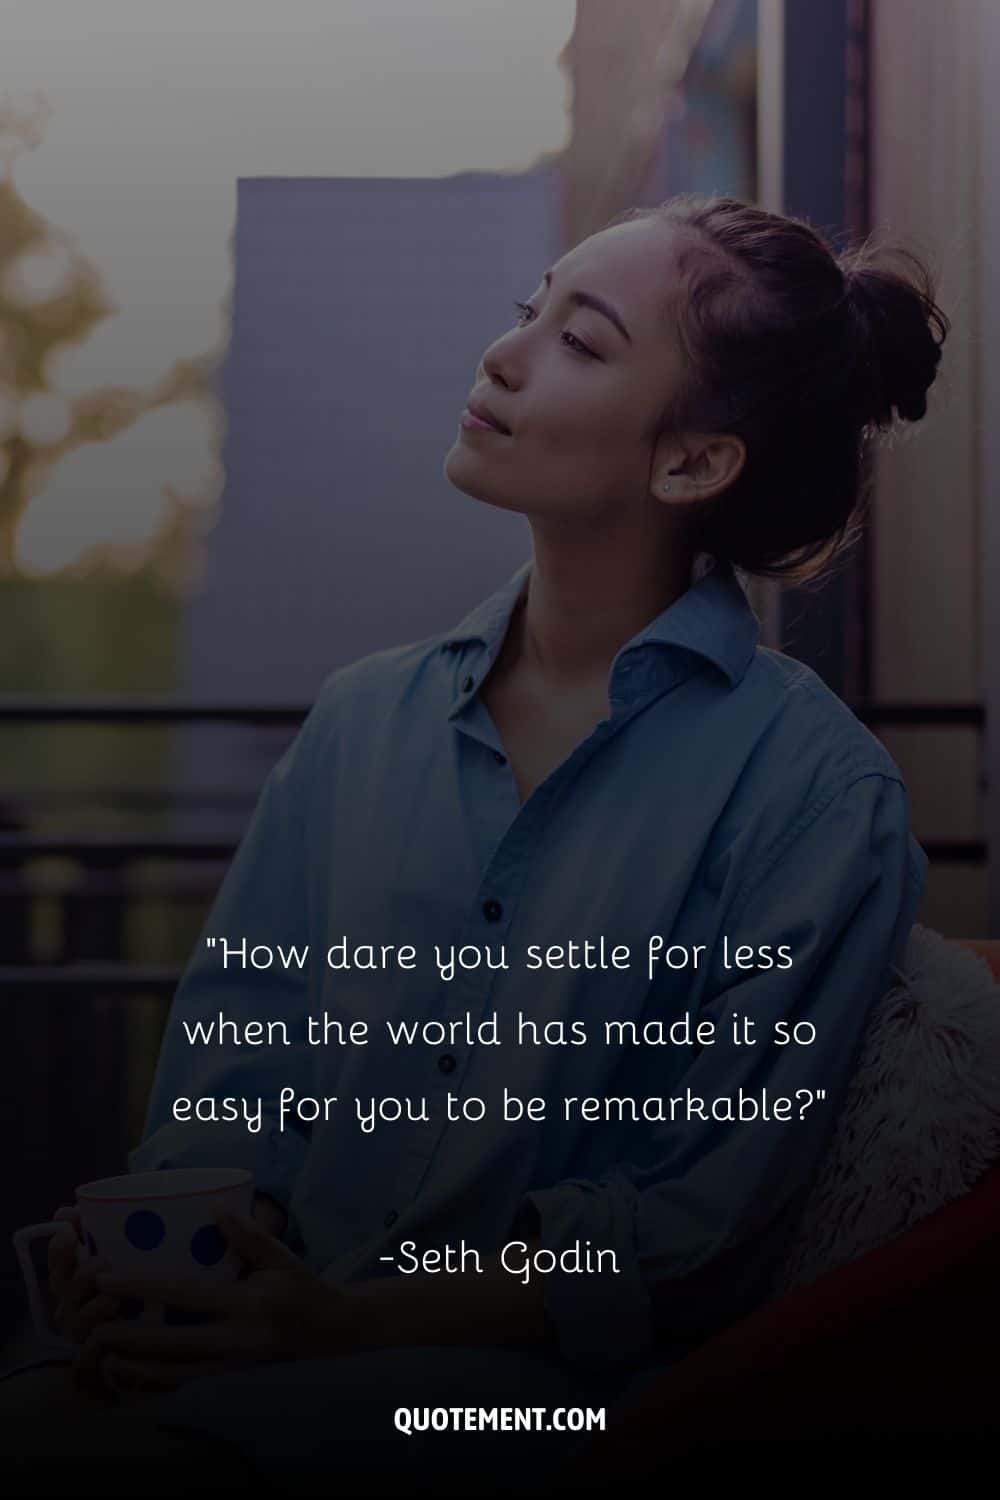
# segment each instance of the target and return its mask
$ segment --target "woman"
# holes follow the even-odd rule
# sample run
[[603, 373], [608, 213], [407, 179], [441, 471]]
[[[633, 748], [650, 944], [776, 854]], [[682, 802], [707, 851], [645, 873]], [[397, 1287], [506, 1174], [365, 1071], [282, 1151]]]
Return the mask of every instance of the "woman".
[[[220, 1438], [252, 1461], [405, 1466], [459, 1451], [394, 1433], [393, 1406], [601, 1404], [766, 1296], [849, 1079], [870, 1009], [889, 981], [918, 903], [926, 860], [909, 833], [906, 794], [891, 757], [807, 667], [762, 646], [736, 571], [802, 578], [847, 536], [874, 432], [923, 415], [947, 326], [918, 263], [863, 250], [837, 259], [808, 225], [726, 199], [682, 199], [626, 215], [561, 257], [483, 358], [444, 469], [459, 491], [528, 517], [534, 555], [507, 585], [446, 634], [367, 658], [329, 677], [300, 735], [273, 772], [203, 934], [330, 955], [301, 969], [226, 970], [202, 942], [175, 999], [136, 1170], [199, 1163], [249, 1165], [260, 1192], [258, 1222], [225, 1226], [251, 1270], [236, 1288], [207, 1295], [169, 1284], [143, 1288], [209, 1318], [200, 1326], [145, 1330], [115, 1317], [143, 1285], [74, 1274], [63, 1243], [52, 1251], [65, 1324], [83, 1341], [78, 1373], [142, 1392], [163, 1453], [200, 1454]], [[182, 1023], [217, 1017], [285, 1019], [299, 1043], [291, 1048], [190, 1047]], [[579, 1437], [509, 1433], [463, 1440], [489, 1465], [550, 1462]], [[262, 1128], [178, 1119], [179, 1098], [260, 1100]], [[365, 1044], [304, 1045], [309, 1016], [370, 1023]], [[455, 1022], [452, 1040], [392, 1045], [385, 1021]], [[332, 1115], [314, 1120], [307, 1100], [332, 1100]]]

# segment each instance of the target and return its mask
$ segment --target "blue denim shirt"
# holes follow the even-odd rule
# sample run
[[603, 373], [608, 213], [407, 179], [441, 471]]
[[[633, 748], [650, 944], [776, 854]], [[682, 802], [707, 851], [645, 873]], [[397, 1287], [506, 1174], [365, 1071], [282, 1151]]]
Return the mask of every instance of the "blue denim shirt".
[[[609, 714], [521, 805], [503, 747], [479, 693], [530, 573], [531, 562], [450, 632], [376, 654], [330, 674], [298, 736], [272, 771], [172, 1004], [136, 1170], [186, 1164], [244, 1164], [289, 1211], [293, 1238], [317, 1272], [344, 1281], [387, 1274], [403, 1240], [423, 1250], [462, 1241], [487, 1255], [520, 1235], [558, 1252], [575, 1243], [614, 1248], [619, 1271], [584, 1274], [559, 1265], [544, 1281], [545, 1307], [564, 1356], [596, 1369], [645, 1358], [685, 1327], [707, 1329], [763, 1297], [827, 1141], [874, 1002], [893, 978], [921, 891], [927, 858], [909, 833], [907, 795], [889, 754], [809, 668], [758, 644], [758, 622], [732, 569], [712, 569], [618, 651], [609, 673]], [[797, 1100], [791, 1120], [647, 1119], [588, 1119], [564, 1099], [735, 1098], [740, 1093]], [[502, 1044], [389, 1045], [386, 1020], [456, 1020], [496, 1018]], [[673, 1021], [685, 1015], [718, 1023], [717, 1041], [699, 1046], [605, 1044], [605, 1021]], [[189, 1045], [182, 1021], [284, 1018], [293, 1046]], [[601, 939], [631, 948], [629, 968], [528, 969], [528, 946]], [[225, 970], [207, 935], [252, 945], [311, 945], [303, 969]], [[178, 1096], [264, 1100], [263, 1127], [174, 1120]], [[342, 937], [350, 944], [413, 944], [417, 967], [333, 971], [324, 955]], [[433, 944], [505, 951], [510, 967], [460, 970], [448, 980], [428, 958]], [[353, 1099], [425, 1099], [429, 1119], [359, 1127]], [[512, 1044], [517, 1014], [539, 1022], [585, 1023], [588, 1045]], [[370, 1023], [367, 1046], [306, 1045], [306, 1016]], [[328, 1121], [278, 1123], [280, 1089], [337, 1102]], [[733, 967], [735, 945], [788, 945], [792, 968]], [[702, 956], [683, 970], [645, 963], [650, 935]], [[504, 1090], [547, 1101], [544, 1121], [504, 1121]], [[486, 1101], [485, 1119], [445, 1121], [446, 1094]], [[771, 1043], [778, 1021], [816, 1026], [813, 1045]], [[754, 1018], [757, 1045], [735, 1045], [729, 1035], [732, 1011]], [[799, 1116], [799, 1089], [827, 1091]]]

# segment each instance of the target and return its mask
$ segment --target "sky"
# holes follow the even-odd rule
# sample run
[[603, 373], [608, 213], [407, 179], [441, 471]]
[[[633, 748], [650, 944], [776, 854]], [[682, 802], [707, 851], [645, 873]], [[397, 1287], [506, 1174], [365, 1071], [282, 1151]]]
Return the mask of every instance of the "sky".
[[44, 143], [18, 163], [17, 182], [33, 207], [70, 232], [101, 269], [122, 315], [66, 362], [63, 380], [86, 387], [94, 374], [105, 380], [143, 381], [155, 377], [173, 357], [201, 353], [218, 339], [230, 276], [229, 249], [237, 177], [245, 175], [437, 175], [472, 169], [519, 170], [564, 143], [567, 125], [565, 80], [555, 60], [573, 27], [573, 0], [281, 0], [5, 0], [0, 90], [18, 101], [40, 88], [53, 108]]
[[[216, 351], [224, 338], [237, 177], [258, 175], [381, 176], [442, 175], [467, 170], [524, 170], [542, 153], [560, 149], [567, 135], [567, 86], [556, 57], [573, 29], [574, 0], [280, 0], [1, 0], [0, 95], [19, 105], [40, 89], [52, 110], [42, 145], [16, 163], [16, 182], [31, 206], [72, 236], [99, 268], [118, 313], [52, 366], [52, 383], [68, 397], [102, 384], [151, 385], [180, 358]], [[36, 507], [35, 532], [55, 542], [51, 503]], [[72, 492], [72, 474], [53, 475], [52, 494]], [[191, 443], [204, 443], [203, 424], [193, 422]], [[192, 454], [177, 455], [190, 471]]]

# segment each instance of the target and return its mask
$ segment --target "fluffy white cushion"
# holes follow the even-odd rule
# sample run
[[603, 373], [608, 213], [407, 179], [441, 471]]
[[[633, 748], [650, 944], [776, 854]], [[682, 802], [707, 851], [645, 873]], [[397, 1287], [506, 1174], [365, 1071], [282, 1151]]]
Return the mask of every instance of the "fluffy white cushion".
[[875, 1009], [854, 1076], [775, 1289], [783, 1291], [864, 1254], [970, 1189], [985, 1169], [1000, 1158], [1000, 990], [985, 959], [930, 929], [915, 924], [911, 931], [899, 981]]

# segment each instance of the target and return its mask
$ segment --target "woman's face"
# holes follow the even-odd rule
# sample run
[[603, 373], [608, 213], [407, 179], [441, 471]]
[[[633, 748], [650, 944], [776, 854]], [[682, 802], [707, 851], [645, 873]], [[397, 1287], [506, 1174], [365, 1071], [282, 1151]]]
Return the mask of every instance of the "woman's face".
[[445, 459], [445, 475], [457, 488], [488, 503], [541, 519], [600, 519], [648, 500], [657, 424], [665, 406], [679, 386], [683, 370], [681, 350], [665, 309], [673, 277], [671, 247], [677, 230], [661, 221], [639, 220], [609, 228], [584, 241], [560, 259], [516, 313], [516, 323], [484, 352], [455, 443]]

